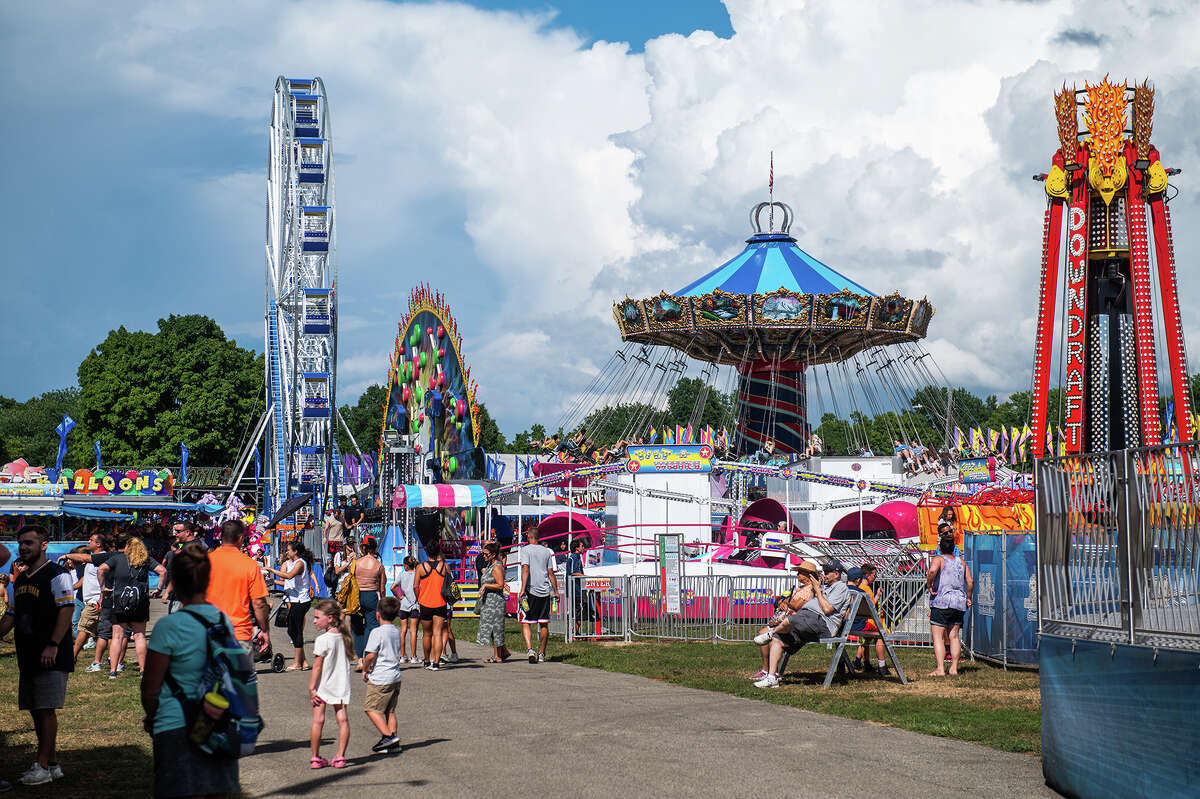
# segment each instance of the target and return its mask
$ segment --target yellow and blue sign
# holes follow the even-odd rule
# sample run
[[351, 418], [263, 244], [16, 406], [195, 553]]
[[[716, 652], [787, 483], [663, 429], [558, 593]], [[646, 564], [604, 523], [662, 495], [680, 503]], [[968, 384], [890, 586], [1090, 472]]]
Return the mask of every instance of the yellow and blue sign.
[[959, 481], [966, 484], [975, 483], [988, 483], [994, 481], [994, 460], [989, 463], [990, 458], [968, 458], [959, 460]]
[[637, 474], [658, 473], [702, 473], [711, 471], [713, 451], [711, 446], [704, 444], [690, 444], [686, 445], [643, 445], [629, 448], [626, 469], [631, 473]]

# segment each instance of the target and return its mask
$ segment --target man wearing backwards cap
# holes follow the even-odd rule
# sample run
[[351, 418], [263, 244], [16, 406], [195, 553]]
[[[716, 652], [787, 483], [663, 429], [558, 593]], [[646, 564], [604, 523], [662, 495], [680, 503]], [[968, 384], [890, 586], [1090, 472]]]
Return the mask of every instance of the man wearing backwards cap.
[[815, 595], [801, 609], [781, 622], [774, 632], [761, 634], [754, 639], [756, 644], [770, 644], [768, 674], [753, 684], [759, 688], [774, 687], [780, 683], [777, 674], [780, 659], [785, 648], [798, 647], [821, 638], [835, 636], [842, 617], [850, 601], [849, 588], [841, 579], [845, 570], [843, 565], [835, 559], [825, 559], [822, 564], [824, 571], [823, 578], [806, 573], [803, 562], [797, 569], [799, 580], [807, 580]]

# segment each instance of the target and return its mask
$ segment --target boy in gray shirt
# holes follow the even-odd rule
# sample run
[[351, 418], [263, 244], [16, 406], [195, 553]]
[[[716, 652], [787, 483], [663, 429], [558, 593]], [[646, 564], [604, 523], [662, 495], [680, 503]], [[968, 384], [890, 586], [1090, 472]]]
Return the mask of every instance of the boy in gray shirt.
[[[538, 532], [535, 526], [526, 530], [527, 545], [520, 550], [519, 559], [521, 565], [520, 590], [521, 603], [518, 615], [527, 649], [529, 663], [544, 662], [549, 633], [549, 625], [553, 596], [557, 596], [558, 586], [554, 571], [555, 561], [553, 550], [538, 543]], [[539, 648], [536, 652], [532, 647], [531, 626], [536, 623], [539, 627]]]

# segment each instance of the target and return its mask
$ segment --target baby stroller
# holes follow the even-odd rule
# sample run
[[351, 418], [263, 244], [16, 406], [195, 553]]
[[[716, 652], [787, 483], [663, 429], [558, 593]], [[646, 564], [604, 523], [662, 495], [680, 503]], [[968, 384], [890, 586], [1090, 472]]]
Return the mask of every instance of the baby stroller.
[[[260, 627], [255, 623], [252, 629], [252, 638], [254, 650], [251, 657], [254, 664], [269, 664], [272, 671], [279, 674], [285, 670], [285, 659], [283, 654], [274, 652], [270, 641], [269, 630], [268, 634], [268, 641], [265, 647], [261, 647], [256, 643]], [[275, 608], [269, 606], [268, 618], [272, 618]]]

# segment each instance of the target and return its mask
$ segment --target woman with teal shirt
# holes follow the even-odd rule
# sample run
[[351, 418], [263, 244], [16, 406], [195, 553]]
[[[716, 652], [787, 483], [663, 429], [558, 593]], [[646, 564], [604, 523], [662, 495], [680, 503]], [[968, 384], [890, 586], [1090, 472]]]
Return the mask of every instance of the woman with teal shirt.
[[183, 708], [174, 691], [163, 685], [168, 675], [183, 696], [198, 701], [208, 688], [201, 683], [207, 662], [207, 636], [195, 613], [210, 625], [222, 618], [232, 629], [232, 623], [214, 606], [206, 602], [205, 594], [209, 583], [210, 566], [207, 552], [199, 544], [188, 544], [173, 558], [170, 575], [176, 597], [183, 605], [179, 611], [158, 620], [153, 629], [145, 672], [141, 685], [141, 699], [146, 715], [142, 724], [153, 739], [155, 797], [223, 797], [239, 791], [238, 762], [237, 758], [217, 758], [202, 753], [190, 743]]

